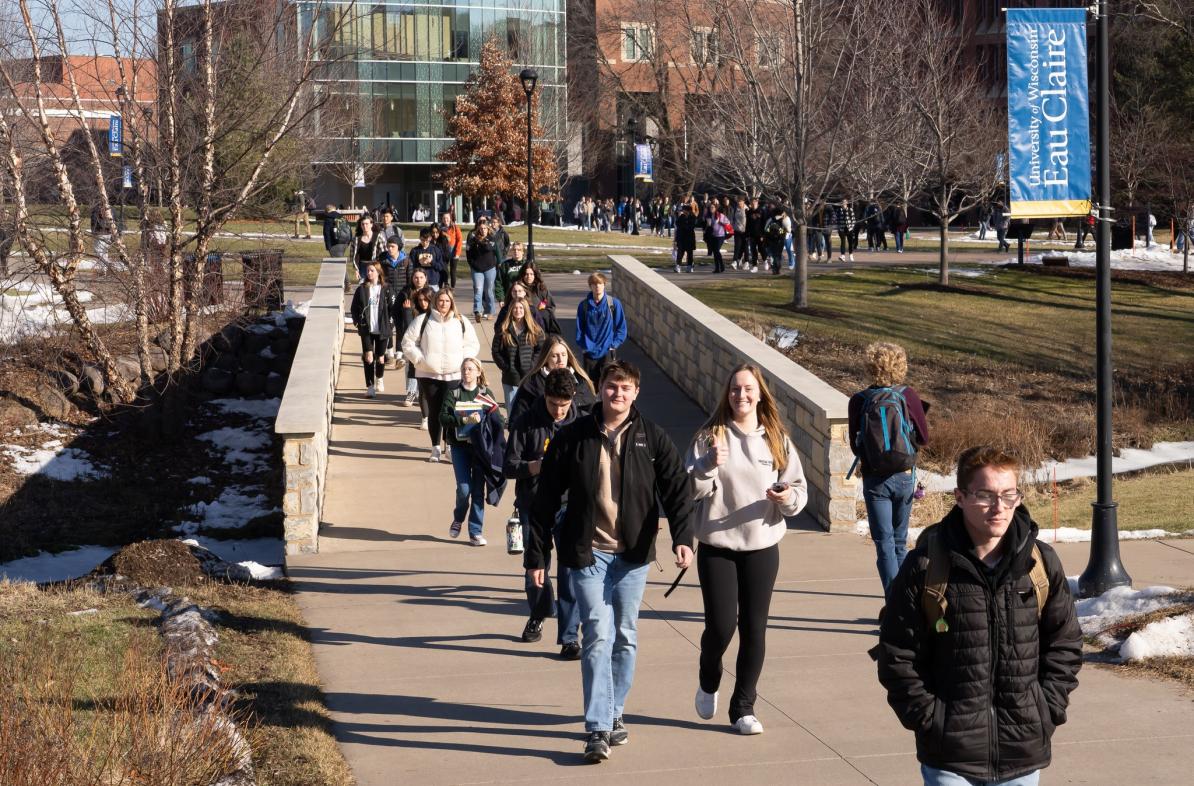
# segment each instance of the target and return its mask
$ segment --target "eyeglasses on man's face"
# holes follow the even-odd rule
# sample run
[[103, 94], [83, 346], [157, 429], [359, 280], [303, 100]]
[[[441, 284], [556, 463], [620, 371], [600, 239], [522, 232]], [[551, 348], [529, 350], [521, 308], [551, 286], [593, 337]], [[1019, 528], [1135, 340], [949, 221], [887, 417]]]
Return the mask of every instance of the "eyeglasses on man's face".
[[1013, 507], [1021, 502], [1024, 496], [1019, 490], [1010, 490], [999, 493], [987, 490], [977, 490], [964, 492], [981, 505], [988, 507], [993, 506], [997, 500], [1001, 502], [1007, 507]]

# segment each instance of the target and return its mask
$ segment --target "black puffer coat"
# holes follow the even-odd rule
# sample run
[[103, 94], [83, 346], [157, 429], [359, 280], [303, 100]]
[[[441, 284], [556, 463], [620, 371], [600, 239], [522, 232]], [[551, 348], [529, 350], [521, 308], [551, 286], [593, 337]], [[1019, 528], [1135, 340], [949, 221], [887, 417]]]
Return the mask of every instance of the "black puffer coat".
[[491, 346], [491, 354], [494, 362], [501, 371], [501, 380], [504, 385], [518, 386], [522, 379], [530, 372], [545, 341], [545, 335], [540, 333], [537, 340], [532, 340], [531, 336], [524, 330], [515, 334], [513, 344], [508, 344], [505, 340], [505, 332], [495, 332]]
[[1045, 767], [1051, 762], [1050, 740], [1056, 726], [1065, 723], [1069, 694], [1077, 685], [1077, 674], [1082, 662], [1082, 641], [1074, 604], [1060, 560], [1048, 545], [1039, 544], [1051, 588], [1039, 620], [1031, 579], [1032, 544], [1039, 529], [1022, 505], [1016, 512], [1008, 532], [1003, 559], [994, 570], [985, 568], [975, 554], [958, 506], [941, 522], [951, 558], [946, 617], [948, 632], [936, 633], [927, 623], [920, 602], [929, 558], [923, 546], [909, 553], [891, 587], [876, 653], [880, 680], [888, 691], [888, 701], [905, 727], [916, 732], [917, 758], [926, 765], [984, 781], [1003, 781]]

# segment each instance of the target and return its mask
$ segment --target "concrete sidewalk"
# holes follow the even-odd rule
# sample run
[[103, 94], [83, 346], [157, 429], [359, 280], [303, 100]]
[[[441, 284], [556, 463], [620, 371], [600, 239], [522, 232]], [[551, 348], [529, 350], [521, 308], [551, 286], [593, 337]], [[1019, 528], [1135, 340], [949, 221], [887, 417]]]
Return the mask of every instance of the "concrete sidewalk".
[[[518, 639], [527, 615], [520, 558], [505, 554], [503, 528], [512, 506], [512, 489], [500, 507], [486, 509], [487, 548], [447, 538], [454, 489], [450, 464], [427, 464], [428, 436], [417, 429], [418, 411], [400, 406], [403, 374], [389, 372], [385, 395], [365, 400], [356, 336], [349, 334], [336, 404], [325, 518], [318, 554], [290, 558], [288, 566], [310, 633], [339, 740], [361, 786], [378, 784], [557, 783], [563, 779], [660, 784], [733, 781], [806, 784], [919, 784], [912, 739], [887, 706], [866, 650], [874, 645], [880, 596], [872, 546], [862, 538], [794, 528], [781, 543], [781, 572], [772, 606], [767, 657], [756, 709], [767, 733], [746, 739], [730, 733], [727, 717], [701, 722], [692, 709], [703, 611], [694, 571], [670, 598], [662, 598], [676, 571], [667, 559], [651, 573], [641, 616], [637, 678], [625, 711], [631, 740], [602, 765], [584, 765], [579, 663], [558, 661], [554, 621], [546, 624], [544, 641], [529, 646]], [[1187, 784], [1194, 765], [1194, 704], [1173, 684], [1121, 677], [1090, 663], [1083, 670], [1067, 724], [1058, 731], [1046, 782]], [[1124, 561], [1138, 584], [1189, 584], [1194, 573], [1194, 550], [1189, 541], [1122, 543]], [[627, 348], [626, 356], [642, 365], [645, 377], [639, 404], [683, 445], [705, 416], [651, 364]], [[551, 276], [561, 316], [573, 314], [585, 280], [579, 276]], [[1084, 543], [1058, 546], [1069, 574], [1080, 573], [1087, 559]], [[735, 651], [731, 644], [724, 687], [728, 696]], [[477, 325], [486, 351], [493, 323]], [[669, 551], [665, 528], [658, 551]]]

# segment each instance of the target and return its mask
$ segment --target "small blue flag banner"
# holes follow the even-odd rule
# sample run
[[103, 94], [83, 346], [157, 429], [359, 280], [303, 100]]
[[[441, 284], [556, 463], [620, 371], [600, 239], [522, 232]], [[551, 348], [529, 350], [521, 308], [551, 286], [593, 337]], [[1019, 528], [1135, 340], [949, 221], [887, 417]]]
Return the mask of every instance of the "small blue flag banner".
[[653, 177], [653, 160], [651, 148], [649, 144], [635, 144], [634, 167], [634, 177], [637, 179], [642, 179], [646, 181], [651, 181]]
[[1016, 8], [1007, 10], [1007, 58], [1010, 216], [1020, 218], [1084, 216], [1091, 212], [1091, 176], [1086, 15], [1085, 8]]
[[127, 189], [131, 189], [133, 185], [132, 167], [127, 165], [122, 167], [122, 188]]
[[123, 135], [122, 120], [121, 116], [115, 114], [110, 116], [108, 135], [109, 152], [111, 157], [118, 157], [122, 156], [123, 150]]

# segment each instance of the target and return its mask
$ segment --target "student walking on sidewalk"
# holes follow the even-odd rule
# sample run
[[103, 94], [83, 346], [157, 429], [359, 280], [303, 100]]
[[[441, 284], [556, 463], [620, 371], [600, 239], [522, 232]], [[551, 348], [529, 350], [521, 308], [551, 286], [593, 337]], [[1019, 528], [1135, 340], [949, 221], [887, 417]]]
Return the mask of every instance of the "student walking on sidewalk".
[[581, 349], [585, 371], [591, 379], [600, 379], [603, 365], [613, 360], [617, 349], [627, 338], [627, 327], [621, 302], [606, 292], [606, 278], [599, 272], [594, 272], [588, 278], [590, 293], [578, 306], [575, 337], [577, 346]]
[[465, 358], [474, 357], [478, 354], [480, 347], [473, 325], [458, 314], [452, 290], [444, 288], [435, 294], [432, 311], [415, 318], [404, 334], [402, 345], [404, 357], [416, 367], [420, 395], [425, 403], [429, 417], [428, 429], [432, 448], [428, 461], [439, 462], [443, 453], [441, 440], [443, 436], [440, 415], [446, 393], [459, 385], [461, 365]]
[[[398, 293], [395, 304], [394, 319], [398, 345], [400, 346], [406, 330], [417, 316], [427, 313], [434, 293], [427, 286], [427, 274], [422, 268], [414, 268], [410, 275], [410, 283]], [[418, 397], [417, 381], [414, 364], [405, 362], [406, 388], [405, 406], [413, 406]], [[427, 427], [424, 421], [422, 428]], [[424, 412], [423, 416], [425, 422], [426, 417]]]
[[512, 409], [509, 410], [511, 421], [515, 420], [524, 412], [532, 407], [538, 398], [544, 396], [546, 379], [550, 372], [556, 369], [569, 369], [575, 381], [576, 391], [574, 405], [578, 410], [588, 412], [597, 401], [596, 392], [590, 379], [572, 352], [565, 339], [558, 335], [549, 335], [533, 367], [520, 383], [519, 392]]
[[493, 360], [500, 370], [507, 412], [511, 411], [520, 382], [532, 368], [545, 340], [545, 334], [533, 317], [528, 301], [521, 298], [509, 302], [492, 340], [491, 351]]
[[482, 533], [486, 500], [486, 483], [485, 468], [474, 452], [472, 441], [472, 431], [480, 427], [483, 419], [493, 413], [500, 420], [496, 399], [488, 386], [480, 361], [473, 357], [467, 357], [460, 366], [460, 383], [445, 394], [439, 416], [444, 429], [444, 437], [449, 446], [456, 484], [455, 506], [448, 536], [458, 538], [467, 516], [470, 543], [474, 546], [485, 546], [487, 542]]
[[603, 370], [600, 406], [556, 433], [544, 460], [531, 515], [533, 533], [524, 560], [535, 586], [543, 587], [552, 536], [566, 494], [569, 501], [558, 526], [559, 562], [570, 569], [583, 632], [582, 673], [586, 743], [584, 758], [593, 764], [609, 758], [610, 746], [626, 744], [630, 738], [623, 722], [623, 711], [634, 676], [637, 641], [637, 620], [650, 562], [654, 559], [660, 503], [669, 521], [676, 567], [685, 568], [691, 563], [693, 502], [690, 482], [676, 447], [664, 431], [633, 408], [641, 385], [639, 369], [624, 361], [612, 361]]
[[393, 291], [384, 285], [381, 264], [372, 261], [364, 270], [365, 281], [356, 288], [350, 308], [352, 320], [361, 339], [365, 381], [367, 397], [373, 398], [377, 392], [384, 392], [385, 355], [390, 342], [395, 298]]
[[739, 638], [735, 683], [728, 714], [733, 729], [743, 735], [759, 734], [764, 730], [754, 711], [757, 684], [763, 665], [769, 607], [779, 567], [779, 542], [787, 532], [785, 517], [796, 515], [807, 502], [807, 485], [797, 453], [781, 421], [777, 406], [759, 370], [745, 363], [732, 371], [716, 410], [694, 440], [687, 461], [699, 507], [696, 520], [697, 562], [705, 614], [705, 627], [701, 639], [699, 682], [695, 700], [697, 714], [706, 720], [715, 716], [722, 673], [722, 658], [737, 627]]
[[[578, 415], [576, 406], [577, 382], [568, 368], [558, 368], [547, 375], [543, 394], [517, 419], [512, 419], [503, 470], [506, 477], [516, 480], [515, 506], [522, 526], [524, 545], [536, 535], [530, 525], [530, 509], [536, 492], [545, 454], [559, 429], [573, 422]], [[561, 648], [560, 657], [565, 660], [575, 660], [580, 658], [579, 631], [579, 618], [567, 568], [557, 560], [558, 604], [550, 577], [550, 555], [546, 555], [543, 585], [538, 587], [529, 573], [524, 577], [529, 616], [521, 637], [524, 642], [532, 643], [541, 640], [543, 621], [555, 612], [558, 624], [557, 643]]]

